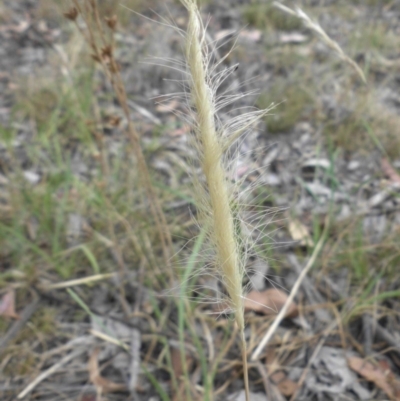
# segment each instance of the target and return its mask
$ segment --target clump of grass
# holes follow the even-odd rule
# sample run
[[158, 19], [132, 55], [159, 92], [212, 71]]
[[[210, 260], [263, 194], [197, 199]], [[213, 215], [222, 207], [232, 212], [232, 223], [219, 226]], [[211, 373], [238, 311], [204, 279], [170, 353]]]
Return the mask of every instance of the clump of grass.
[[387, 156], [394, 159], [398, 158], [400, 151], [400, 138], [398, 134], [398, 128], [400, 124], [400, 117], [396, 112], [390, 111], [385, 106], [381, 105], [372, 108], [370, 121], [365, 124], [369, 137], [374, 136], [378, 139]]
[[92, 89], [93, 77], [92, 71], [83, 73], [74, 77], [73, 81], [80, 89], [79, 93], [68, 85], [61, 75], [56, 73], [47, 71], [46, 73], [37, 73], [35, 80], [31, 79], [27, 79], [21, 80], [20, 87], [16, 93], [16, 103], [15, 112], [19, 119], [23, 120], [28, 119], [35, 123], [37, 131], [40, 136], [45, 136], [49, 139], [61, 134], [64, 135], [63, 141], [66, 143], [72, 139], [86, 141], [91, 137], [86, 122], [86, 116], [89, 114], [92, 103]]
[[387, 314], [387, 309], [383, 301], [399, 296], [399, 291], [385, 291], [384, 287], [389, 283], [398, 280], [399, 249], [397, 240], [398, 231], [388, 220], [386, 229], [379, 233], [379, 241], [375, 235], [373, 226], [366, 230], [365, 223], [365, 216], [356, 216], [333, 224], [322, 262], [320, 276], [325, 275], [331, 272], [338, 272], [345, 268], [349, 286], [355, 290], [351, 292], [352, 299], [352, 308], [343, 314], [345, 322], [363, 315], [370, 308], [376, 308]]
[[19, 103], [19, 107], [22, 112], [29, 118], [34, 120], [38, 125], [42, 125], [50, 120], [52, 114], [54, 110], [54, 105], [58, 103], [59, 96], [51, 87], [47, 88], [44, 86], [42, 86], [36, 90], [33, 90], [29, 93], [24, 92], [24, 99]]
[[4, 376], [9, 377], [24, 376], [35, 372], [35, 368], [39, 365], [39, 358], [31, 352], [28, 346], [24, 344], [24, 346], [19, 346], [17, 350], [11, 350], [7, 355], [8, 358], [10, 358], [9, 362], [4, 370]]
[[312, 61], [309, 56], [304, 54], [303, 48], [299, 46], [287, 44], [279, 47], [274, 46], [266, 45], [265, 52], [267, 62], [269, 66], [273, 69], [274, 73], [282, 75], [288, 75], [292, 72], [296, 70], [299, 65], [303, 65], [306, 71], [309, 71]]
[[376, 102], [377, 93], [373, 91], [362, 88], [355, 90], [356, 96], [353, 103], [348, 94], [348, 88], [343, 88], [338, 101], [346, 111], [333, 116], [327, 116], [323, 117], [323, 133], [326, 138], [338, 147], [348, 152], [361, 151], [367, 152], [375, 148], [378, 141], [380, 150], [387, 156], [396, 158], [400, 150], [400, 140], [397, 134], [397, 128], [400, 122], [400, 119], [396, 112], [382, 102]]
[[346, 0], [347, 5], [348, 4], [361, 5], [373, 6], [372, 7], [388, 5], [393, 3], [393, 0], [349, 0], [351, 1]]
[[264, 108], [271, 104], [274, 99], [282, 99], [282, 103], [278, 105], [272, 114], [265, 117], [265, 121], [269, 132], [273, 134], [284, 132], [288, 132], [303, 117], [306, 110], [313, 106], [314, 100], [309, 91], [300, 84], [296, 83], [292, 84], [288, 83], [282, 79], [275, 82], [270, 89], [260, 95], [257, 101], [257, 107]]
[[355, 151], [358, 149], [366, 149], [365, 145], [368, 141], [366, 125], [361, 116], [355, 111], [339, 121], [329, 121], [324, 125], [323, 132], [325, 136], [332, 140], [333, 144], [347, 151]]
[[296, 30], [301, 28], [301, 22], [296, 18], [291, 16], [287, 17], [281, 13], [273, 6], [272, 2], [255, 2], [245, 6], [243, 10], [243, 18], [247, 23], [260, 29], [273, 29], [287, 31]]
[[367, 54], [374, 52], [387, 57], [390, 56], [396, 56], [399, 50], [398, 38], [396, 32], [392, 30], [381, 21], [365, 23], [359, 23], [352, 32], [348, 40], [348, 47], [350, 52], [355, 56]]

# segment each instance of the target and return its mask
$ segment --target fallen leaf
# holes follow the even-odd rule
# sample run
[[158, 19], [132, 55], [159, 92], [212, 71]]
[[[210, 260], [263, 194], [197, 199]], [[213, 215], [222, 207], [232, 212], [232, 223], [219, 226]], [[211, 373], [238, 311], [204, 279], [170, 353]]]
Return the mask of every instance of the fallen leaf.
[[361, 358], [353, 356], [348, 358], [347, 359], [349, 367], [363, 377], [368, 381], [372, 382], [378, 387], [382, 390], [393, 400], [400, 400], [400, 382], [394, 375], [389, 366], [385, 361], [381, 361], [376, 365]]
[[258, 42], [261, 40], [262, 36], [262, 31], [253, 29], [255, 30], [243, 30], [240, 32], [239, 37], [243, 38], [252, 42]]
[[97, 394], [83, 394], [79, 399], [79, 401], [97, 401]]
[[[265, 362], [267, 366], [267, 367], [275, 365], [277, 362], [277, 353], [275, 348], [273, 347], [267, 347], [266, 351], [265, 352]], [[274, 369], [273, 370], [274, 372]]]
[[[175, 377], [177, 378], [181, 377], [184, 372], [182, 361], [181, 353], [180, 349], [178, 349], [173, 347], [171, 351], [171, 362]], [[186, 365], [188, 370], [190, 370], [193, 364], [193, 359], [186, 353], [185, 358], [186, 356]]]
[[[250, 292], [245, 298], [244, 302], [245, 310], [248, 311], [252, 311], [262, 313], [266, 315], [275, 315], [279, 313], [288, 298], [288, 297], [283, 291], [276, 289], [269, 289], [262, 292], [254, 291]], [[285, 317], [294, 317], [298, 315], [298, 309], [296, 304], [292, 302], [288, 309]]]
[[0, 301], [0, 316], [8, 317], [11, 318], [16, 319], [20, 319], [20, 316], [16, 313], [15, 308], [15, 291], [13, 290], [9, 290], [8, 292], [3, 295]]
[[229, 29], [219, 30], [215, 35], [215, 40], [218, 41], [223, 40], [221, 39], [226, 39], [226, 38], [231, 36], [235, 34], [236, 32], [235, 30]]
[[88, 368], [90, 380], [95, 386], [99, 392], [104, 393], [120, 392], [128, 390], [126, 385], [122, 383], [116, 383], [105, 378], [101, 376], [98, 364], [98, 355], [100, 351], [97, 347], [92, 353], [89, 360], [88, 364]]
[[39, 174], [33, 171], [24, 171], [23, 174], [24, 178], [31, 184], [33, 185], [38, 183], [39, 182], [41, 177], [40, 176]]
[[392, 166], [389, 161], [385, 158], [383, 158], [381, 162], [381, 166], [382, 170], [387, 177], [394, 183], [396, 183], [400, 184], [400, 175]]
[[113, 114], [106, 116], [105, 120], [107, 125], [112, 126], [110, 127], [115, 127], [119, 126], [121, 121], [121, 117], [117, 115]]
[[310, 159], [309, 159], [302, 164], [302, 169], [307, 168], [314, 168], [312, 169], [322, 168], [326, 170], [329, 170], [327, 169], [331, 168], [331, 163], [328, 159], [320, 158], [312, 158]]
[[256, 393], [250, 392], [249, 394], [249, 398], [246, 397], [246, 395], [245, 390], [243, 390], [238, 393], [234, 393], [233, 396], [229, 396], [226, 400], [233, 401], [244, 401], [248, 399], [252, 401], [265, 401], [266, 397], [265, 393]]
[[26, 31], [30, 27], [30, 23], [28, 21], [22, 20], [17, 24], [8, 26], [8, 30], [9, 30], [12, 32], [18, 33], [22, 33]]
[[292, 32], [294, 33], [282, 34], [280, 35], [279, 40], [282, 43], [291, 43], [296, 44], [305, 42], [307, 40], [307, 36], [297, 32]]
[[294, 241], [298, 241], [301, 246], [303, 246], [312, 247], [314, 244], [309, 232], [306, 226], [302, 224], [299, 220], [295, 219], [289, 221], [288, 229], [291, 236]]
[[156, 111], [160, 113], [169, 113], [177, 109], [179, 105], [179, 103], [177, 100], [173, 100], [167, 103], [161, 103], [156, 106]]
[[279, 371], [274, 373], [274, 374], [270, 376], [271, 380], [275, 383], [282, 395], [286, 396], [290, 396], [294, 394], [298, 387], [297, 383], [288, 378], [286, 374], [282, 371]]
[[183, 126], [178, 128], [174, 130], [169, 133], [169, 136], [173, 137], [177, 137], [185, 135], [189, 133], [190, 133], [191, 129], [192, 128], [188, 125], [183, 125]]
[[[173, 397], [173, 401], [179, 401], [185, 399], [185, 395], [186, 387], [185, 378], [183, 377], [184, 373], [184, 368], [182, 362], [181, 352], [180, 349], [173, 347], [171, 351], [171, 363], [175, 378], [178, 380], [179, 385], [177, 390]], [[186, 366], [189, 371], [192, 367], [193, 363], [193, 359], [186, 353], [185, 357], [186, 359]]]
[[240, 165], [242, 166], [237, 166], [237, 169], [232, 171], [232, 179], [238, 180], [246, 174], [246, 172], [250, 170], [250, 167], [247, 165]]
[[39, 227], [39, 223], [37, 219], [32, 216], [32, 217], [29, 218], [26, 223], [27, 232], [28, 236], [31, 241], [35, 241], [36, 240]]

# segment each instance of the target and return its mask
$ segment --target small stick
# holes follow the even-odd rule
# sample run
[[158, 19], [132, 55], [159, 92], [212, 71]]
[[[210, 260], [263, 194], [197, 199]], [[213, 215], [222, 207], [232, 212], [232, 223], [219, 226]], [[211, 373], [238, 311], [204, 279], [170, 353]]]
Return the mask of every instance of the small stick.
[[87, 350], [87, 347], [81, 347], [67, 355], [58, 362], [48, 369], [42, 373], [21, 392], [18, 394], [17, 398], [20, 399], [24, 398], [27, 395], [39, 384], [44, 380], [48, 378], [63, 366], [73, 359], [75, 358]]
[[109, 273], [105, 274], [99, 274], [86, 277], [78, 279], [70, 280], [58, 283], [46, 285], [41, 286], [45, 290], [51, 290], [58, 289], [67, 288], [80, 285], [91, 284], [91, 283], [107, 279], [116, 276], [116, 274], [114, 273]]
[[111, 336], [97, 330], [93, 329], [92, 328], [89, 332], [95, 337], [96, 337], [102, 340], [111, 344], [113, 344], [122, 348], [126, 351], [129, 352], [129, 346], [125, 343]]
[[267, 332], [254, 352], [251, 357], [252, 362], [253, 361], [257, 360], [264, 348], [267, 344], [271, 338], [277, 328], [286, 315], [286, 314], [304, 279], [314, 264], [321, 250], [324, 243], [325, 237], [324, 232], [314, 249], [312, 254], [307, 264], [304, 268], [293, 286], [293, 287], [287, 300]]

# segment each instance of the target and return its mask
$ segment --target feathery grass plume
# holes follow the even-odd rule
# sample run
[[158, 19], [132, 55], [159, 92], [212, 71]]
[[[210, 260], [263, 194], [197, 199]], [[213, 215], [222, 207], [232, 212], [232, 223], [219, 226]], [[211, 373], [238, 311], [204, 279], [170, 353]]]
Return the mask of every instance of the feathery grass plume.
[[224, 282], [235, 310], [235, 319], [240, 329], [244, 327], [242, 292], [243, 269], [240, 262], [238, 244], [234, 231], [234, 221], [230, 205], [230, 198], [226, 174], [222, 164], [222, 151], [223, 147], [217, 135], [217, 130], [215, 122], [215, 106], [213, 90], [209, 84], [209, 77], [207, 73], [207, 59], [203, 56], [204, 39], [205, 41], [204, 30], [195, 1], [187, 0], [181, 0], [187, 8], [189, 13], [189, 19], [187, 36], [186, 57], [192, 80], [192, 97], [197, 113], [197, 121], [196, 134], [201, 148], [198, 149], [201, 153], [201, 162], [203, 171], [205, 175], [209, 194], [209, 204], [213, 219], [211, 228], [219, 265], [223, 274]]
[[229, 68], [221, 72], [216, 72], [218, 65], [210, 65], [210, 50], [206, 40], [206, 32], [195, 0], [180, 0], [189, 13], [189, 17], [186, 36], [186, 60], [191, 91], [191, 101], [196, 110], [194, 118], [195, 143], [201, 165], [205, 178], [205, 185], [201, 188], [196, 188], [202, 192], [199, 197], [201, 201], [198, 207], [202, 226], [208, 228], [208, 236], [215, 253], [215, 261], [217, 272], [221, 277], [229, 297], [230, 305], [234, 313], [236, 323], [241, 333], [243, 366], [247, 401], [249, 392], [245, 335], [243, 282], [246, 252], [241, 249], [246, 242], [237, 228], [237, 215], [232, 206], [234, 202], [233, 188], [227, 178], [227, 164], [223, 154], [238, 137], [240, 133], [265, 115], [268, 110], [250, 112], [234, 118], [228, 124], [221, 124], [215, 112], [235, 100], [227, 98], [226, 93], [218, 98], [217, 91], [219, 86], [234, 69]]
[[356, 72], [364, 83], [367, 83], [366, 78], [364, 73], [361, 69], [356, 62], [346, 55], [338, 43], [328, 36], [328, 35], [323, 29], [318, 22], [312, 20], [304, 11], [297, 7], [293, 10], [290, 8], [285, 6], [278, 2], [273, 3], [274, 6], [291, 15], [299, 18], [304, 24], [308, 28], [317, 34], [326, 45], [330, 48], [338, 55], [340, 59], [349, 64]]

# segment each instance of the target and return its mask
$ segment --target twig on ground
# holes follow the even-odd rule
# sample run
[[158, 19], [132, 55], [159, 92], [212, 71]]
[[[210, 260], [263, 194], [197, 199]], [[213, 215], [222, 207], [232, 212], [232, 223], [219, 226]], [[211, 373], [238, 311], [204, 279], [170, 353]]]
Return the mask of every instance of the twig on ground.
[[[325, 322], [331, 321], [331, 315], [322, 307], [326, 302], [319, 292], [317, 290], [312, 282], [306, 277], [305, 277], [302, 285], [308, 299], [310, 305], [320, 304], [322, 308], [315, 308], [314, 313], [320, 321]], [[294, 268], [296, 272], [296, 274], [300, 275], [302, 271], [302, 268], [295, 254], [290, 253], [287, 258], [290, 263]]]
[[30, 393], [36, 386], [59, 370], [62, 367], [70, 361], [78, 356], [83, 353], [87, 351], [87, 347], [80, 346], [80, 347], [76, 349], [69, 354], [64, 357], [58, 362], [48, 369], [43, 372], [21, 392], [17, 396], [18, 399], [22, 399]]
[[82, 278], [78, 279], [70, 280], [63, 282], [52, 284], [39, 286], [44, 290], [51, 290], [58, 289], [67, 288], [80, 285], [86, 285], [99, 281], [105, 280], [113, 277], [117, 275], [114, 273], [108, 273], [106, 274], [99, 274]]
[[38, 308], [40, 303], [40, 299], [38, 298], [29, 304], [28, 304], [20, 315], [20, 319], [14, 322], [11, 327], [5, 335], [0, 341], [0, 351], [6, 347], [10, 341], [14, 339], [17, 334], [24, 326], [29, 320]]
[[[302, 283], [304, 279], [310, 270], [313, 266], [321, 250], [325, 240], [325, 233], [323, 233], [317, 244], [314, 249], [312, 254], [305, 267], [293, 286], [293, 287], [287, 300], [267, 332], [256, 349], [251, 356], [251, 360], [253, 361], [257, 360], [262, 351], [269, 341], [277, 328], [286, 315], [286, 314], [296, 295], [299, 290]], [[326, 232], [326, 226], [325, 229]]]
[[113, 337], [101, 332], [97, 330], [91, 329], [89, 332], [95, 337], [96, 337], [102, 340], [111, 344], [113, 344], [122, 348], [126, 351], [129, 351], [129, 346], [125, 343]]

